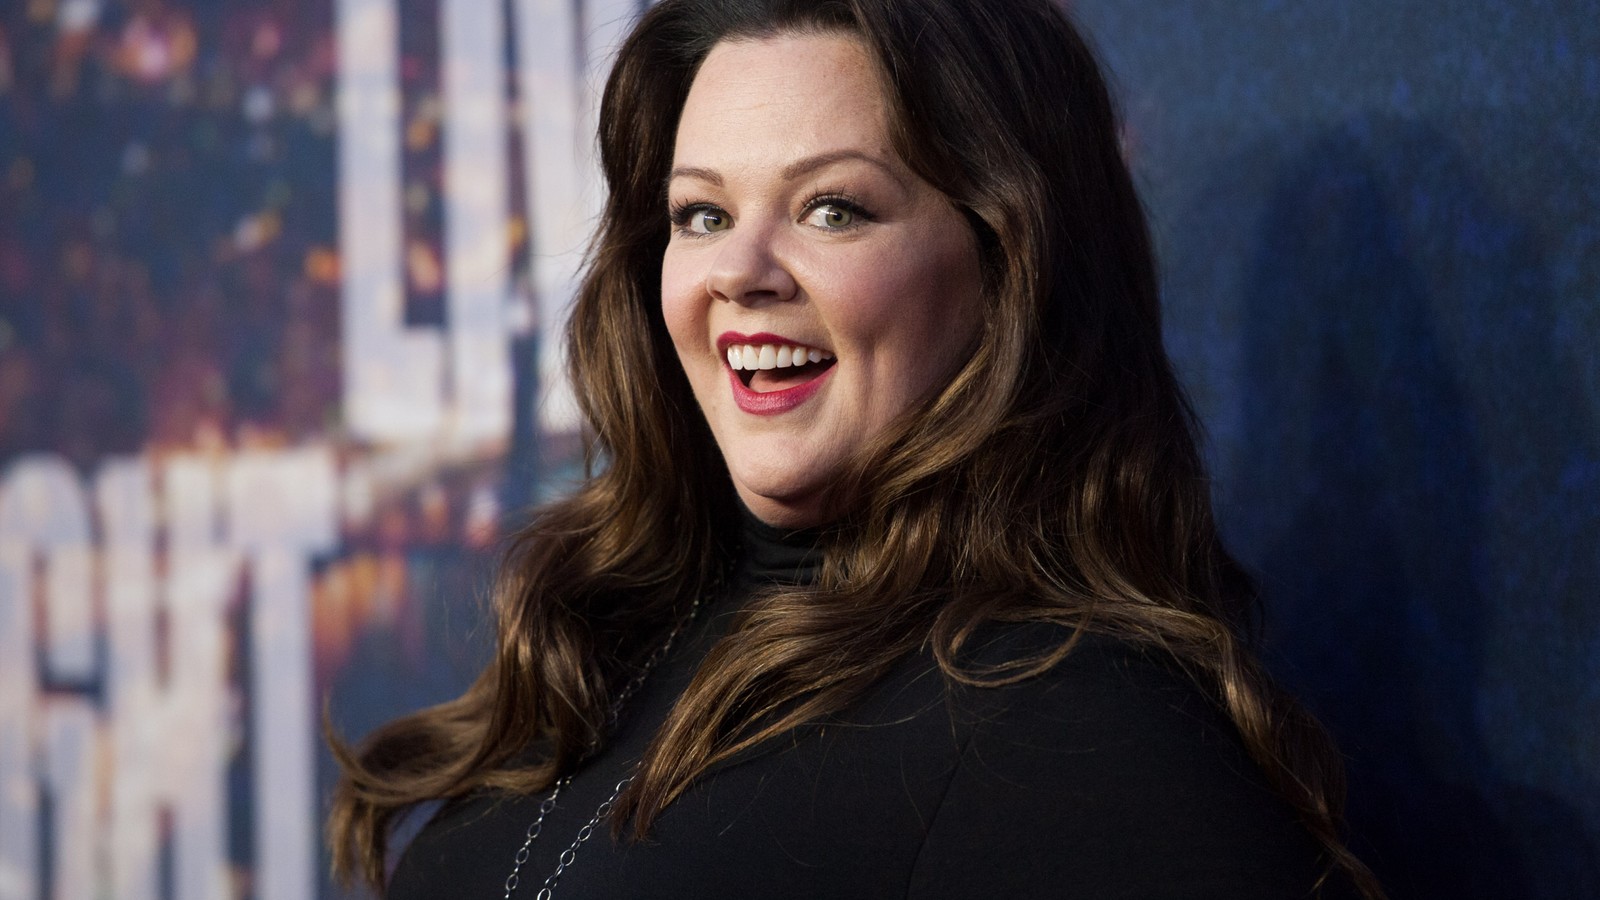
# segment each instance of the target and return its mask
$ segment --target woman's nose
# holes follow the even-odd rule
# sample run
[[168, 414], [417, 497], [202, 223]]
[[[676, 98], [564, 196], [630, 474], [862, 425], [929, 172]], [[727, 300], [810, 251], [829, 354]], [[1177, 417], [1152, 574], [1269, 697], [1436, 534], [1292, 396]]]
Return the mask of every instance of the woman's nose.
[[720, 238], [717, 252], [707, 275], [707, 289], [714, 298], [745, 304], [791, 300], [798, 291], [797, 283], [785, 262], [773, 230], [751, 224], [732, 228]]

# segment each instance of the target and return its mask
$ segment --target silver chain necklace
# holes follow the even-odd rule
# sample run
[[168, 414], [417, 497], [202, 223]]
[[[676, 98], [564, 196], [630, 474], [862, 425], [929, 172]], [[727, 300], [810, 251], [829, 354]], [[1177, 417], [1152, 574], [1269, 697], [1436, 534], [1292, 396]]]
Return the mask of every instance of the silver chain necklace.
[[[555, 868], [544, 881], [534, 900], [551, 900], [553, 888], [559, 878], [574, 862], [578, 848], [592, 836], [596, 827], [608, 816], [621, 792], [635, 779], [637, 765], [636, 761], [629, 774], [617, 783], [607, 798], [600, 803], [592, 817], [580, 828], [571, 844], [559, 854]], [[665, 657], [684, 628], [694, 620], [700, 605], [698, 596], [683, 617], [676, 623], [663, 642], [646, 659], [636, 674], [619, 693], [609, 709], [607, 731], [613, 730], [617, 725], [623, 705], [639, 690], [652, 672]], [[554, 808], [561, 791], [572, 782], [573, 773], [556, 780], [551, 792], [541, 802], [536, 816], [526, 831], [524, 841], [514, 856], [514, 865], [505, 882], [504, 900], [509, 900], [520, 883], [520, 871], [531, 855], [531, 845], [540, 835], [545, 818]], [[590, 748], [590, 756], [599, 749], [598, 739]]]

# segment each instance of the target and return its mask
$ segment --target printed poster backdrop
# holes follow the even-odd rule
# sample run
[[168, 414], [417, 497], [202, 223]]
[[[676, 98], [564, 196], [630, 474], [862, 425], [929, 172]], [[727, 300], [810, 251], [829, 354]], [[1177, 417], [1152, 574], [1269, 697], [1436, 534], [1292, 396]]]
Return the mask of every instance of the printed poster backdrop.
[[[576, 424], [555, 341], [599, 197], [589, 146], [598, 77], [637, 5], [596, 0], [15, 0], [0, 9], [0, 898], [335, 898], [317, 832], [334, 770], [317, 734], [323, 702], [346, 735], [458, 692], [483, 662], [490, 638], [481, 606], [496, 543], [521, 510], [576, 478]], [[1400, 897], [1562, 898], [1600, 894], [1600, 375], [1600, 170], [1600, 29], [1579, 4], [1202, 3], [1079, 1], [1074, 8], [1104, 49], [1129, 115], [1127, 149], [1144, 186], [1166, 265], [1169, 343], [1209, 427], [1220, 508], [1237, 551], [1264, 579], [1271, 664], [1330, 724], [1350, 759], [1356, 844]]]

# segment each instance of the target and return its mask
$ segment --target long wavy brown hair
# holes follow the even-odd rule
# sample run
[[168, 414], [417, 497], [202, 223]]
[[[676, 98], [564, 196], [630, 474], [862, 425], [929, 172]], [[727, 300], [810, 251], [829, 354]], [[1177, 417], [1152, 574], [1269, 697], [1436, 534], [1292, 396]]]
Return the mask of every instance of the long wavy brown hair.
[[[542, 508], [509, 543], [493, 598], [499, 637], [494, 659], [462, 697], [384, 725], [355, 750], [330, 739], [344, 770], [328, 825], [336, 872], [381, 884], [388, 832], [397, 815], [417, 802], [488, 789], [530, 793], [546, 789], [605, 738], [610, 699], [693, 599], [710, 594], [728, 570], [737, 514], [731, 482], [672, 347], [660, 312], [660, 266], [669, 231], [665, 192], [679, 114], [699, 65], [716, 42], [788, 32], [844, 32], [862, 41], [879, 63], [897, 152], [962, 211], [979, 239], [986, 321], [969, 357], [951, 381], [876, 439], [838, 481], [819, 583], [755, 596], [706, 659], [656, 735], [616, 808], [616, 825], [638, 836], [695, 779], [720, 760], [848, 704], [904, 656], [929, 647], [950, 679], [987, 686], [1024, 679], [1059, 663], [1086, 629], [1169, 653], [1229, 715], [1254, 759], [1324, 847], [1331, 868], [1343, 869], [1369, 898], [1383, 893], [1340, 839], [1341, 761], [1319, 726], [1267, 678], [1250, 649], [1253, 587], [1217, 537], [1193, 416], [1162, 347], [1155, 259], [1143, 213], [1120, 150], [1115, 109], [1091, 49], [1050, 0], [666, 0], [645, 12], [621, 48], [601, 102], [599, 144], [609, 195], [567, 335], [572, 379], [588, 424], [590, 475], [571, 496]], [[1054, 651], [977, 673], [957, 664], [965, 639], [991, 621], [1050, 621], [1066, 626]]]

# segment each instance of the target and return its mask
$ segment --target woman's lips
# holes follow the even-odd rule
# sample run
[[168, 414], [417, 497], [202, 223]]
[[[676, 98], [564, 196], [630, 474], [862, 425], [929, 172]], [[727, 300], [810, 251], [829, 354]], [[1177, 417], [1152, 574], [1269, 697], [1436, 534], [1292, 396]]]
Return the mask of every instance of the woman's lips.
[[717, 346], [725, 358], [736, 402], [742, 411], [760, 415], [772, 415], [794, 409], [818, 391], [834, 367], [834, 354], [830, 351], [770, 333], [747, 334], [727, 332], [718, 337]]
[[744, 412], [757, 415], [777, 415], [795, 409], [816, 394], [828, 379], [835, 367], [830, 366], [821, 370], [816, 376], [791, 387], [763, 392], [746, 385], [738, 372], [730, 367], [727, 371], [736, 405]]

